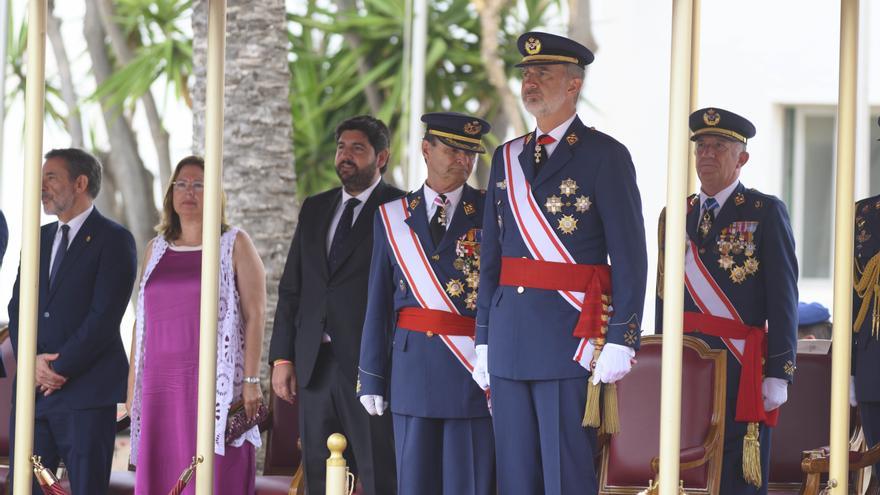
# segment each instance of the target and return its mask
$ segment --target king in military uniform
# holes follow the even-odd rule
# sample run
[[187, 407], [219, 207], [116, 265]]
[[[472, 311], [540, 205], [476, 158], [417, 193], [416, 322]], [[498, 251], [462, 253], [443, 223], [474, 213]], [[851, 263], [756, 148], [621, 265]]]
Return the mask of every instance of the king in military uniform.
[[[755, 135], [755, 127], [742, 116], [717, 108], [704, 108], [691, 114], [689, 122], [695, 147], [697, 171], [702, 191], [688, 198], [685, 276], [684, 331], [705, 341], [713, 348], [728, 350], [727, 395], [721, 488], [721, 495], [766, 494], [771, 431], [777, 420], [778, 407], [787, 400], [787, 387], [794, 375], [797, 333], [797, 265], [794, 242], [786, 208], [779, 199], [745, 187], [739, 181], [740, 170], [748, 162], [747, 141]], [[656, 331], [661, 334], [663, 314], [662, 268], [658, 269]], [[664, 254], [665, 208], [660, 217], [659, 240], [661, 264]]]
[[[880, 296], [880, 225], [880, 194], [858, 201], [855, 206], [855, 230], [853, 317], [852, 378], [850, 384], [850, 401], [853, 406], [858, 404], [862, 425], [869, 447], [880, 444], [880, 305], [877, 300]], [[880, 465], [875, 465], [871, 482], [872, 488], [877, 489], [877, 475]]]
[[587, 48], [569, 39], [547, 33], [529, 32], [518, 38], [522, 75], [521, 96], [526, 109], [537, 118], [537, 130], [503, 144], [494, 154], [486, 198], [477, 320], [477, 380], [491, 382], [499, 488], [504, 495], [596, 494], [598, 486], [593, 463], [596, 430], [585, 417], [589, 376], [593, 387], [615, 382], [628, 373], [639, 342], [647, 270], [645, 239], [641, 202], [633, 164], [627, 148], [611, 137], [583, 124], [576, 112], [586, 66], [595, 58]]
[[474, 344], [476, 303], [479, 283], [484, 193], [466, 185], [478, 153], [486, 152], [480, 138], [491, 129], [487, 121], [457, 113], [428, 113], [421, 118], [428, 125], [421, 149], [429, 172], [423, 188], [379, 207], [374, 222], [374, 243], [369, 286], [369, 297], [360, 355], [358, 395], [369, 415], [383, 415], [389, 397], [393, 420], [400, 495], [494, 495], [494, 454], [487, 392], [471, 378], [476, 359]]

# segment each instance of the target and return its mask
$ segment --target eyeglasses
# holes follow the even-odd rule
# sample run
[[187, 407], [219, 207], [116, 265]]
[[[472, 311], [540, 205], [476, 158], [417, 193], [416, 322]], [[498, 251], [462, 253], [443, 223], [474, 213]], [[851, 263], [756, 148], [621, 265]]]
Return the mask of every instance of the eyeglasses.
[[204, 190], [204, 183], [201, 181], [179, 181], [181, 180], [172, 182], [172, 184], [174, 191], [184, 192], [191, 189], [195, 193], [202, 193]]

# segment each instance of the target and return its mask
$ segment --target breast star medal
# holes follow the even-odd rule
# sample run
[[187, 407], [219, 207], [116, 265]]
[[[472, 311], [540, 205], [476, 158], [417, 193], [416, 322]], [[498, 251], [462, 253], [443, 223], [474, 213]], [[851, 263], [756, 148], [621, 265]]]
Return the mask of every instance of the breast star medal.
[[446, 285], [446, 290], [449, 295], [453, 297], [459, 297], [464, 291], [464, 287], [462, 283], [459, 279], [450, 279]]
[[558, 221], [557, 228], [564, 234], [572, 234], [577, 228], [577, 224], [578, 220], [571, 215], [563, 215]]
[[581, 195], [576, 198], [574, 204], [577, 212], [584, 213], [582, 212], [587, 212], [590, 208], [592, 204], [591, 199], [587, 196]]
[[560, 191], [561, 195], [568, 196], [574, 195], [579, 187], [573, 179], [569, 178], [562, 181], [560, 185]]
[[544, 206], [546, 211], [551, 214], [557, 214], [562, 211], [563, 203], [560, 197], [554, 195], [548, 197], [545, 202]]

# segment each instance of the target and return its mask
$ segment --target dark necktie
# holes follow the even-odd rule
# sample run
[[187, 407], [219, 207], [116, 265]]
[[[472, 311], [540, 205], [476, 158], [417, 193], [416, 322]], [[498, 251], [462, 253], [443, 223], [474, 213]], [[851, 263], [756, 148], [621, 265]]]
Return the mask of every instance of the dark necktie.
[[49, 276], [50, 289], [54, 284], [56, 275], [66, 255], [68, 248], [70, 226], [65, 224], [60, 227], [62, 234], [60, 243], [50, 270], [50, 278]]
[[703, 214], [702, 212], [699, 228], [701, 241], [707, 236], [712, 227], [712, 225], [715, 219], [715, 209], [718, 205], [717, 201], [712, 197], [708, 197], [703, 204]]
[[344, 209], [337, 226], [332, 239], [330, 250], [328, 257], [328, 264], [331, 272], [335, 271], [338, 267], [341, 260], [341, 246], [352, 229], [354, 209], [361, 201], [356, 198], [351, 198], [346, 201]]
[[434, 201], [436, 208], [435, 212], [430, 222], [430, 230], [432, 239], [435, 246], [438, 246], [446, 230], [447, 220], [446, 208], [448, 203], [445, 194], [439, 194]]
[[556, 139], [549, 135], [544, 134], [539, 136], [536, 143], [535, 154], [535, 172], [537, 173], [540, 169], [547, 161], [549, 158], [547, 151], [546, 146], [557, 141]]

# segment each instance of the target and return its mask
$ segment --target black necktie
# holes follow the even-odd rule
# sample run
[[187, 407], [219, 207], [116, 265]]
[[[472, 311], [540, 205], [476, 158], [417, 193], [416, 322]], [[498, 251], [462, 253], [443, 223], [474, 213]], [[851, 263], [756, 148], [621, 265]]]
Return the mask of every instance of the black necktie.
[[436, 210], [430, 222], [430, 230], [432, 239], [435, 246], [438, 246], [444, 235], [446, 230], [447, 218], [446, 211], [447, 199], [444, 194], [440, 194], [435, 198]]
[[68, 247], [70, 226], [65, 224], [60, 227], [62, 232], [61, 241], [59, 245], [53, 262], [51, 267], [49, 280], [50, 284], [50, 289], [54, 284], [55, 278], [60, 266], [65, 258]]
[[328, 260], [328, 264], [331, 272], [336, 270], [341, 260], [341, 247], [345, 239], [351, 230], [354, 216], [354, 209], [361, 201], [356, 198], [351, 198], [346, 201], [344, 209], [337, 226], [332, 239]]

